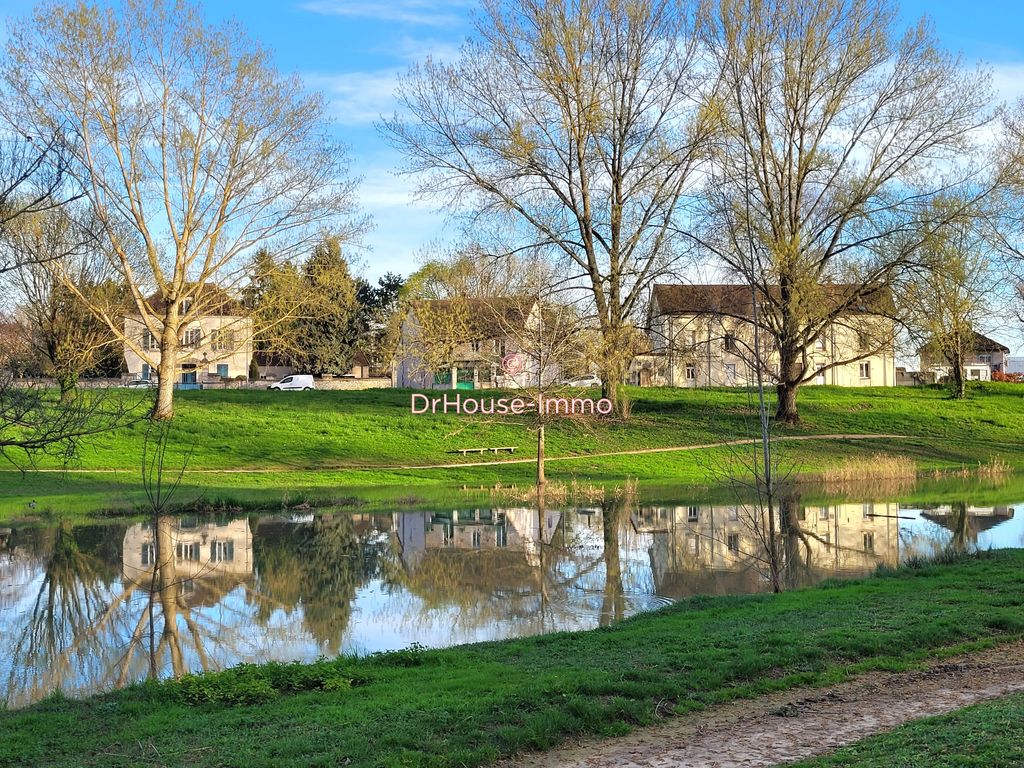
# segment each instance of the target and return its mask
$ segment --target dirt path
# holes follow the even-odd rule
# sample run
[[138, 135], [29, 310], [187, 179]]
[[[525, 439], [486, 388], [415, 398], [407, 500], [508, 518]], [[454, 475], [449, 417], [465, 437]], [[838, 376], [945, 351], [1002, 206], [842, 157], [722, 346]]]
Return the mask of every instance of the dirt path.
[[823, 688], [804, 688], [731, 703], [671, 719], [622, 738], [574, 745], [506, 764], [504, 768], [693, 768], [750, 768], [774, 765], [821, 754], [877, 733], [890, 730], [907, 721], [941, 714], [984, 700], [1024, 690], [1024, 641], [967, 656], [935, 662], [925, 669], [906, 673], [869, 673], [845, 683]]
[[[449, 469], [535, 463], [536, 459], [532, 458], [428, 464], [388, 465], [287, 465], [269, 467], [210, 469], [190, 469], [188, 474], [262, 474], [289, 471], [317, 472], [342, 471], [386, 471], [432, 469]], [[650, 448], [560, 456], [547, 456], [546, 463], [608, 457], [691, 451], [756, 444], [759, 438], [734, 440], [692, 445]], [[824, 434], [812, 435], [780, 436], [772, 439], [776, 442], [796, 442], [826, 440], [858, 440], [910, 439], [908, 435], [888, 434]], [[132, 470], [117, 469], [41, 468], [30, 471], [42, 473], [83, 474], [105, 474], [125, 472]]]

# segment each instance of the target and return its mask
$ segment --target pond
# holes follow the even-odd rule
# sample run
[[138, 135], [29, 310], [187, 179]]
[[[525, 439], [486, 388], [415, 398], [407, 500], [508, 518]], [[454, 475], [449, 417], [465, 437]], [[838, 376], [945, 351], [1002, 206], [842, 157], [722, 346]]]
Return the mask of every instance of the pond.
[[[712, 502], [681, 495], [652, 501], [538, 508], [515, 503], [468, 505], [456, 494], [451, 507], [375, 513], [284, 511], [215, 518], [165, 515], [151, 520], [105, 520], [90, 524], [41, 518], [0, 525], [0, 681], [8, 707], [24, 706], [57, 689], [76, 697], [145, 679], [270, 660], [307, 660], [344, 653], [363, 654], [417, 645], [438, 646], [603, 626], [694, 594], [746, 593], [769, 590], [763, 510], [755, 505]], [[949, 547], [981, 549], [1024, 546], [1024, 515], [1015, 512], [1022, 504], [955, 501], [922, 505], [895, 501], [806, 500], [790, 495], [773, 518], [786, 589], [828, 578], [867, 575], [880, 565], [894, 566], [910, 557], [929, 557]]]

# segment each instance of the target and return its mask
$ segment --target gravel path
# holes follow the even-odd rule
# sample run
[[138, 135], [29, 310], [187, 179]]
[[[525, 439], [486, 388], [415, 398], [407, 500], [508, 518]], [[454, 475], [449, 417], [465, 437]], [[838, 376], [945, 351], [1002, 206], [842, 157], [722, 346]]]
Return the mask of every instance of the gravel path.
[[804, 688], [726, 704], [696, 713], [684, 714], [622, 738], [567, 746], [545, 754], [530, 755], [504, 768], [641, 768], [750, 768], [776, 765], [821, 754], [880, 732], [890, 730], [909, 720], [942, 714], [981, 701], [1024, 690], [1024, 641], [961, 657], [931, 663], [924, 669], [901, 673], [868, 673], [848, 682], [824, 688]]

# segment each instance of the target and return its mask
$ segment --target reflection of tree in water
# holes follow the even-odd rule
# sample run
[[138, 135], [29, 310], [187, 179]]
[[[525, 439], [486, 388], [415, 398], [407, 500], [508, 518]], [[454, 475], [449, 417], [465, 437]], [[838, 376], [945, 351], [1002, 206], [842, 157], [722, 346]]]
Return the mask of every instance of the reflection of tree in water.
[[[195, 668], [206, 669], [213, 667], [207, 651], [210, 646], [231, 647], [236, 634], [225, 629], [238, 614], [223, 598], [243, 580], [239, 575], [219, 572], [207, 565], [184, 574], [175, 559], [176, 518], [161, 514], [146, 525], [75, 528], [64, 521], [25, 543], [34, 550], [31, 582], [39, 585], [20, 626], [12, 631], [8, 699], [12, 703], [28, 703], [55, 689], [93, 691], [168, 673], [179, 676]], [[145, 536], [148, 555], [143, 566], [122, 562], [124, 543]], [[218, 605], [217, 612], [202, 612], [200, 607]]]
[[[580, 585], [590, 576], [600, 577], [605, 563], [601, 536], [583, 523], [583, 517], [566, 510], [547, 508], [542, 500], [537, 508], [497, 508], [484, 511], [486, 525], [477, 520], [454, 522], [426, 512], [424, 522], [427, 537], [436, 537], [423, 547], [424, 529], [412, 524], [404, 535], [406, 523], [396, 522], [395, 547], [401, 569], [387, 576], [390, 582], [416, 596], [419, 602], [408, 604], [408, 621], [416, 623], [421, 632], [434, 617], [471, 633], [513, 622], [518, 632], [525, 634], [576, 627], [581, 611], [597, 611], [580, 607], [586, 600], [586, 591]], [[621, 595], [621, 579], [615, 578], [609, 595], [608, 616], [622, 613], [613, 585], [618, 582]], [[612, 545], [612, 571], [616, 570], [618, 544], [613, 521], [609, 522]], [[438, 529], [449, 528], [451, 541], [443, 544]], [[462, 546], [456, 540], [463, 536]]]
[[[13, 701], [15, 691], [32, 699], [47, 693], [68, 677], [82, 671], [76, 667], [107, 651], [101, 636], [116, 620], [116, 614], [123, 601], [110, 591], [118, 576], [117, 559], [112, 562], [89, 550], [97, 537], [83, 546], [76, 535], [78, 531], [66, 520], [52, 527], [25, 529], [16, 533], [10, 543], [11, 549], [26, 551], [39, 566], [36, 593], [20, 595], [30, 600], [25, 624], [13, 635], [9, 661], [8, 698]], [[90, 531], [102, 530], [106, 535], [124, 532], [122, 526], [109, 526], [104, 529], [90, 527]]]
[[628, 517], [625, 505], [613, 502], [602, 503], [602, 523], [603, 555], [605, 570], [604, 592], [599, 621], [601, 627], [622, 620], [625, 616], [625, 603], [618, 532], [624, 520]]
[[277, 607], [291, 612], [301, 607], [304, 626], [328, 654], [337, 654], [340, 650], [342, 636], [350, 620], [353, 599], [359, 586], [379, 571], [379, 545], [373, 537], [362, 542], [356, 532], [352, 515], [341, 514], [334, 516], [317, 516], [311, 523], [289, 526], [281, 536], [257, 537], [254, 558], [260, 599], [257, 611], [257, 619], [264, 625]]

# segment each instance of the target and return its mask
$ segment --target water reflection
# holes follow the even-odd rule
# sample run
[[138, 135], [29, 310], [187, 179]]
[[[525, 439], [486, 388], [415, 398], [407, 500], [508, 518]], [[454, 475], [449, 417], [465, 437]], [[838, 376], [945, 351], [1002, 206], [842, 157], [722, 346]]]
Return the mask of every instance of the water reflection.
[[[142, 679], [225, 667], [244, 661], [313, 659], [318, 656], [401, 648], [414, 642], [433, 646], [606, 625], [689, 595], [755, 592], [769, 589], [764, 539], [751, 509], [742, 505], [608, 503], [589, 507], [542, 508], [518, 506], [400, 512], [391, 514], [257, 515], [224, 520], [162, 516], [147, 522], [112, 522], [100, 525], [21, 523], [0, 529], [0, 670], [9, 706], [22, 706], [58, 688], [76, 696]], [[782, 500], [775, 529], [787, 589], [829, 577], [861, 575], [909, 556], [932, 554], [947, 547], [1019, 546], [1024, 538], [1021, 519], [1011, 507], [981, 507], [959, 502], [915, 509], [894, 502], [810, 504], [794, 496]]]

